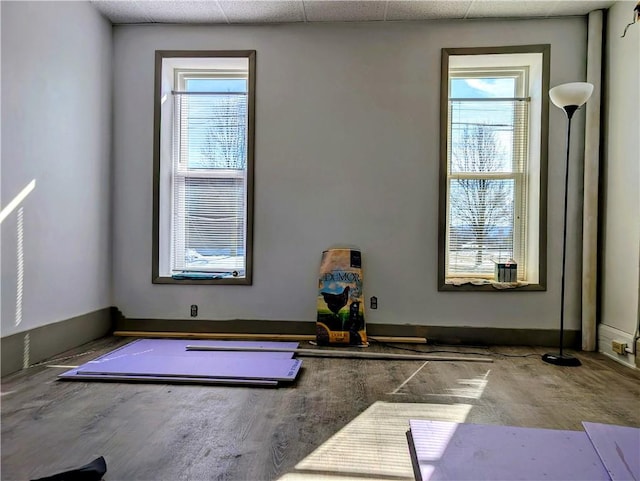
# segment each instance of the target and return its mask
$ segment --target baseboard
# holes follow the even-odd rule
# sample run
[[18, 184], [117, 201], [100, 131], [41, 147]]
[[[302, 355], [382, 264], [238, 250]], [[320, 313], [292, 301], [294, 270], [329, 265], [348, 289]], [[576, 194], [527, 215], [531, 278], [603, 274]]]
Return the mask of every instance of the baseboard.
[[1, 353], [1, 375], [4, 376], [51, 357], [95, 339], [105, 336], [113, 330], [113, 320], [116, 310], [109, 307], [65, 320], [4, 337], [0, 339]]
[[619, 354], [613, 351], [612, 346], [612, 341], [615, 341], [628, 344], [627, 345], [632, 351], [635, 346], [635, 340], [633, 334], [628, 333], [604, 324], [598, 324], [598, 351], [608, 357], [626, 366], [634, 368], [636, 367], [633, 353]]
[[[266, 320], [232, 320], [222, 321], [179, 319], [129, 319], [124, 317], [117, 308], [111, 307], [1, 338], [1, 376], [6, 375], [95, 339], [102, 337], [116, 330], [123, 331], [214, 333], [288, 334], [297, 335], [315, 335], [315, 322]], [[521, 346], [539, 346], [558, 347], [559, 334], [557, 330], [485, 328], [462, 326], [438, 326], [375, 324], [368, 323], [367, 332], [370, 336], [403, 337], [425, 337], [429, 343], [468, 345]], [[581, 338], [580, 331], [564, 331], [564, 347], [579, 349]]]
[[115, 331], [122, 331], [178, 332], [207, 333], [238, 333], [271, 334], [315, 335], [315, 323], [311, 322], [267, 320], [231, 320], [223, 321], [180, 319], [132, 319], [119, 316], [115, 321]]
[[[487, 328], [466, 327], [374, 324], [368, 323], [367, 334], [372, 337], [378, 336], [399, 337], [421, 337], [432, 343], [470, 345], [468, 344], [486, 345], [541, 346], [558, 347], [559, 331], [555, 330]], [[315, 322], [301, 321], [255, 320], [233, 320], [221, 321], [181, 319], [129, 319], [121, 316], [115, 320], [115, 330], [124, 331], [211, 333], [232, 333], [311, 335], [315, 335]], [[564, 347], [579, 348], [581, 340], [580, 331], [564, 331]]]
[[[413, 336], [426, 338], [429, 342], [446, 344], [510, 346], [524, 346], [559, 347], [560, 331], [553, 329], [525, 329], [503, 328], [489, 328], [462, 326], [434, 326], [404, 325], [400, 326], [387, 324], [367, 324], [367, 330], [372, 336], [379, 335]], [[581, 344], [581, 332], [577, 330], [564, 330], [563, 345], [568, 348], [579, 349]]]

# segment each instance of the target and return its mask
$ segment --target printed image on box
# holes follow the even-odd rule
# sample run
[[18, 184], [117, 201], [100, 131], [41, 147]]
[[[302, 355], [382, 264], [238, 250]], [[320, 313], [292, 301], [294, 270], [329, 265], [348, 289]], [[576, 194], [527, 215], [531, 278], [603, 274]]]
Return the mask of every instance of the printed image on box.
[[340, 249], [336, 248], [324, 251], [322, 257], [319, 282], [319, 294], [317, 300], [317, 312], [316, 335], [318, 345], [338, 344], [359, 345], [368, 345], [367, 340], [364, 313], [364, 299], [362, 285], [361, 251], [346, 248]]
[[512, 259], [511, 259], [504, 263], [494, 261], [495, 263], [495, 279], [497, 282], [516, 283], [517, 281], [517, 263]]

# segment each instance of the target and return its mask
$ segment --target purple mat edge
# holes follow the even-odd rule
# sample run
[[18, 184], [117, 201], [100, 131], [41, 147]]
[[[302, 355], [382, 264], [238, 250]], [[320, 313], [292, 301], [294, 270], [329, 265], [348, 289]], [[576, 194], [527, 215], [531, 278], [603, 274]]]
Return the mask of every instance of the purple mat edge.
[[108, 374], [78, 374], [76, 368], [58, 375], [59, 380], [78, 381], [130, 381], [180, 383], [215, 385], [236, 385], [259, 386], [273, 387], [278, 386], [281, 382], [269, 379], [252, 379], [230, 378], [203, 378], [181, 377], [151, 376], [120, 375]]
[[[599, 456], [609, 475], [613, 481], [624, 481], [632, 479], [640, 480], [640, 428], [629, 426], [624, 426], [583, 421], [582, 424], [585, 431], [594, 448]], [[607, 444], [607, 434], [617, 432], [617, 439], [614, 441], [615, 449], [608, 449], [613, 447]], [[635, 436], [637, 443], [633, 444], [627, 439], [622, 440], [623, 434], [625, 437], [631, 434]], [[631, 460], [631, 466], [625, 458], [625, 454], [636, 454], [637, 457]], [[603, 436], [599, 435], [598, 432], [604, 432]]]
[[[113, 370], [99, 368], [103, 363], [94, 364], [90, 363], [85, 364], [76, 368], [79, 375], [113, 375], [124, 376], [165, 377], [169, 378], [180, 377], [200, 378], [209, 379], [215, 378], [234, 379], [262, 379], [286, 381], [293, 381], [296, 377], [302, 365], [302, 361], [298, 359], [271, 359], [270, 362], [274, 364], [280, 364], [288, 370], [285, 375], [283, 370], [279, 375], [276, 369], [268, 374], [264, 373], [263, 374], [249, 375], [245, 372], [232, 374], [221, 371], [208, 373], [186, 372], [152, 372], [151, 369], [146, 370], [142, 369], [135, 371], [135, 367], [131, 365], [131, 371], [122, 369], [110, 368]], [[145, 360], [150, 361], [147, 357]]]

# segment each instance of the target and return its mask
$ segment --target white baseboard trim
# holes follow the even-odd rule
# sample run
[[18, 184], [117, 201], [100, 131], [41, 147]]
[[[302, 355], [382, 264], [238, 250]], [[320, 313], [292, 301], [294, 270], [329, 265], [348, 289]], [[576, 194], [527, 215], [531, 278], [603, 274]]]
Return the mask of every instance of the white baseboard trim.
[[633, 353], [619, 354], [613, 351], [612, 346], [612, 341], [616, 341], [626, 343], [628, 348], [635, 351], [635, 342], [634, 335], [604, 324], [599, 324], [598, 329], [598, 351], [624, 365], [632, 368], [636, 368], [635, 361], [635, 357]]

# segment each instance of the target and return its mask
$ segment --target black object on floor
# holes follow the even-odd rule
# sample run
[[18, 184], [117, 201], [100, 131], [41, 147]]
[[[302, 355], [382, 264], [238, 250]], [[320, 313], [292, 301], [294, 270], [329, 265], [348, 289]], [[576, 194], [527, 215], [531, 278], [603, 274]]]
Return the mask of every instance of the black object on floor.
[[101, 456], [90, 463], [79, 468], [42, 478], [32, 481], [100, 481], [107, 470], [105, 458]]

